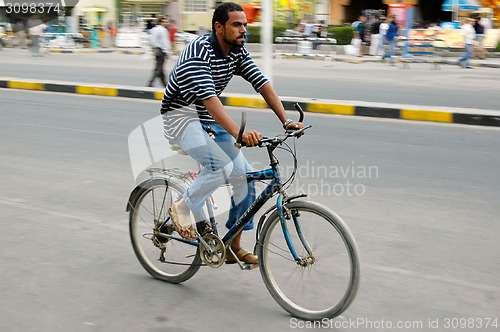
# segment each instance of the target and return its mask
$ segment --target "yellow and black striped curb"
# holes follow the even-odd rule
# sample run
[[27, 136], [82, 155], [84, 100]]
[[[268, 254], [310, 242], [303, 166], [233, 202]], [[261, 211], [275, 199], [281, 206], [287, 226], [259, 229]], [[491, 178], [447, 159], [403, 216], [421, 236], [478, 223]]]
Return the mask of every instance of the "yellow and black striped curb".
[[[286, 110], [295, 110], [293, 105], [298, 103], [306, 112], [383, 118], [438, 122], [500, 127], [500, 111], [468, 112], [463, 109], [456, 112], [437, 110], [430, 110], [408, 109], [396, 107], [383, 107], [367, 105], [354, 105], [338, 104], [333, 101], [324, 100], [283, 98], [282, 102]], [[0, 79], [0, 88], [4, 88], [56, 92], [90, 95], [120, 97], [144, 99], [161, 100], [163, 96], [163, 91], [156, 91], [150, 88], [122, 87], [118, 88], [108, 86], [86, 85], [52, 82], [41, 82]], [[259, 108], [267, 108], [265, 101], [259, 96], [221, 94], [220, 98], [223, 104], [227, 106]]]

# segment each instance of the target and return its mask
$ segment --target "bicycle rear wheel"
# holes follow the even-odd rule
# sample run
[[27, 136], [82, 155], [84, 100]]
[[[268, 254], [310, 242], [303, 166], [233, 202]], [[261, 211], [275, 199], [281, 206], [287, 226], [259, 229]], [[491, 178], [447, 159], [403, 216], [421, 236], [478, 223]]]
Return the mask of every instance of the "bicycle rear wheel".
[[306, 320], [319, 320], [338, 316], [352, 303], [357, 291], [360, 273], [359, 266], [359, 257], [355, 241], [346, 225], [338, 216], [320, 204], [303, 201], [298, 201], [285, 204], [292, 216], [286, 220], [286, 224], [292, 245], [301, 260], [295, 261], [286, 242], [277, 210], [268, 218], [262, 229], [257, 248], [257, 253], [259, 257], [261, 275], [268, 290], [280, 306], [294, 316]]
[[[141, 264], [154, 278], [171, 283], [178, 283], [188, 280], [198, 271], [201, 265], [201, 260], [197, 246], [190, 245], [177, 240], [162, 237], [159, 233], [180, 236], [174, 232], [175, 228], [170, 220], [166, 221], [169, 217], [168, 210], [173, 203], [181, 199], [186, 188], [180, 182], [164, 179], [154, 179], [142, 185], [140, 189], [130, 203], [132, 207], [130, 211], [129, 228], [132, 245], [135, 253]], [[160, 231], [159, 226], [164, 224]]]

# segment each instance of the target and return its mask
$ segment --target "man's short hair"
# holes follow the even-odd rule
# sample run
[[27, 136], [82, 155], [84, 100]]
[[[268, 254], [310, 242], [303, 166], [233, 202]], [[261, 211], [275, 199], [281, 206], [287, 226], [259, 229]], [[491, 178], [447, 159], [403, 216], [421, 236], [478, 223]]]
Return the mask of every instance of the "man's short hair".
[[227, 13], [234, 11], [244, 11], [244, 10], [239, 4], [231, 2], [224, 2], [217, 6], [216, 8], [213, 15], [212, 24], [212, 30], [215, 31], [215, 22], [219, 22], [220, 24], [224, 26], [225, 24], [229, 19], [229, 14]]

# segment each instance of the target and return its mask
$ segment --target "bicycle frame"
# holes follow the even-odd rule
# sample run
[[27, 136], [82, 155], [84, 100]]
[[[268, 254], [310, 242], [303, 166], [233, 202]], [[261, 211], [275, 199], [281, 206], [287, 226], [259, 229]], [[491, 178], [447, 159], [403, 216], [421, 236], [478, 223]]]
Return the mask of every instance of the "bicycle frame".
[[[268, 180], [272, 180], [270, 184], [264, 189], [247, 210], [236, 222], [221, 240], [227, 245], [231, 242], [234, 238], [246, 225], [264, 204], [277, 192], [283, 187], [280, 180], [277, 164], [268, 169], [249, 173], [246, 174], [247, 180], [249, 182]], [[209, 197], [206, 202], [209, 217], [210, 225], [214, 234], [218, 235], [218, 231], [216, 225], [213, 206]], [[189, 240], [179, 237], [164, 234], [162, 236], [189, 244], [199, 246], [199, 242], [193, 240]], [[206, 221], [202, 221], [202, 228], [205, 227]]]
[[[282, 185], [278, 168], [277, 169], [278, 162], [270, 152], [271, 160], [271, 168], [259, 171], [251, 172], [246, 174], [247, 182], [253, 182], [258, 181], [271, 180], [268, 186], [264, 189], [247, 210], [235, 223], [221, 240], [227, 247], [238, 233], [242, 231], [245, 226], [274, 194], [281, 191]], [[286, 194], [282, 191], [277, 199], [277, 207], [284, 236], [286, 242], [291, 254], [296, 261], [300, 261], [301, 259], [295, 250], [291, 241], [285, 219], [285, 215], [283, 209], [283, 200]], [[206, 203], [211, 227], [214, 234], [218, 235], [212, 204], [209, 197]], [[294, 221], [294, 225], [301, 241], [309, 254], [312, 250], [303, 236], [299, 225], [296, 216], [292, 216]], [[165, 234], [164, 236], [170, 239], [180, 241], [190, 245], [199, 246], [199, 242]]]

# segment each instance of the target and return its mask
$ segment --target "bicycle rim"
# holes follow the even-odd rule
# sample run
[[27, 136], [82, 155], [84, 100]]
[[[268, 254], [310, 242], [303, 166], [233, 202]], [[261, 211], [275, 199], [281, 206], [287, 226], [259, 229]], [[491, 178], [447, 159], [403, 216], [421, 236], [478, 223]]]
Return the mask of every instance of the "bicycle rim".
[[[287, 246], [277, 211], [273, 213], [266, 222], [262, 230], [258, 246], [261, 274], [268, 290], [279, 305], [295, 317], [307, 320], [317, 320], [336, 317], [348, 307], [355, 297], [359, 281], [359, 258], [355, 242], [350, 232], [341, 219], [332, 212], [318, 204], [300, 201], [287, 204], [287, 208], [294, 214], [298, 214], [297, 218], [299, 227], [303, 236], [303, 241], [299, 236], [293, 218], [286, 220], [289, 235], [294, 248], [300, 258], [307, 259], [307, 264], [300, 264], [295, 261]], [[307, 244], [312, 251], [310, 255], [303, 242]]]
[[[190, 278], [197, 272], [201, 265], [201, 261], [197, 247], [175, 240], [155, 235], [155, 223], [162, 223], [168, 219], [168, 209], [175, 202], [181, 199], [184, 191], [183, 187], [171, 181], [164, 179], [157, 179], [150, 182], [138, 193], [139, 197], [130, 212], [130, 236], [134, 251], [142, 266], [155, 278], [172, 283], [180, 283]], [[169, 220], [162, 229], [162, 233], [179, 237], [172, 224]], [[166, 249], [162, 255], [162, 248]], [[164, 262], [159, 260], [163, 258]]]

